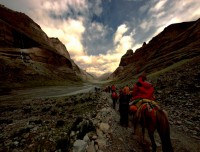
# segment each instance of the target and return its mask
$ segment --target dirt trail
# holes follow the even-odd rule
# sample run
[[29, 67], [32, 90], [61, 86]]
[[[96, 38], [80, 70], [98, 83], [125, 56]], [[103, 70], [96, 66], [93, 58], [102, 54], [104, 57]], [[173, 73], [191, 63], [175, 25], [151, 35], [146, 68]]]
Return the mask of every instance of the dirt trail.
[[[75, 119], [77, 114], [82, 115], [80, 110], [84, 113], [94, 111], [95, 104], [94, 103], [96, 96], [93, 92], [93, 94], [82, 93], [75, 96], [64, 97], [60, 98], [55, 98], [27, 100], [21, 100], [19, 103], [14, 100], [9, 102], [0, 102], [1, 114], [1, 123], [0, 129], [4, 129], [0, 136], [2, 137], [1, 141], [9, 147], [15, 146], [27, 148], [30, 143], [26, 143], [27, 140], [24, 139], [30, 139], [37, 149], [37, 146], [41, 143], [37, 142], [44, 137], [46, 142], [52, 142], [55, 144], [58, 138], [60, 138], [66, 131], [66, 129], [71, 121], [71, 119]], [[121, 152], [146, 152], [150, 151], [148, 144], [144, 145], [141, 143], [140, 136], [133, 135], [133, 129], [130, 124], [130, 128], [124, 128], [119, 125], [119, 111], [113, 109], [112, 122], [111, 128], [112, 130], [111, 138], [108, 145], [103, 150], [103, 152], [114, 152], [112, 151]], [[171, 127], [171, 138], [174, 149], [175, 152], [199, 152], [200, 146], [200, 140], [193, 138], [172, 124]], [[112, 108], [112, 103], [110, 94], [103, 92], [98, 95], [99, 99], [97, 101], [101, 106], [109, 102]], [[156, 132], [155, 137], [158, 148], [157, 152], [161, 152], [161, 142]], [[59, 122], [66, 122], [62, 128], [56, 128], [55, 124]], [[13, 133], [18, 136], [15, 138], [10, 138]], [[146, 137], [147, 142], [150, 142], [146, 132]], [[52, 137], [53, 141], [50, 140], [49, 137]], [[4, 147], [0, 143], [0, 148]], [[55, 149], [52, 145], [50, 148]], [[76, 90], [72, 92], [77, 93]], [[53, 90], [51, 87], [49, 90]], [[33, 133], [35, 135], [32, 138]]]
[[[108, 147], [103, 151], [106, 152], [116, 151], [121, 152], [138, 152], [143, 151], [148, 152], [152, 148], [148, 146], [150, 143], [150, 139], [149, 139], [147, 131], [146, 130], [145, 139], [145, 144], [146, 145], [142, 144], [140, 136], [133, 135], [133, 128], [130, 122], [129, 125], [131, 127], [127, 128], [121, 127], [119, 124], [119, 112], [116, 110], [115, 116], [113, 116], [114, 122], [113, 126], [112, 124], [113, 130], [112, 147]], [[170, 126], [171, 132], [171, 139], [173, 147], [175, 152], [200, 152], [200, 140], [191, 137], [187, 135], [183, 132], [178, 130], [177, 126], [172, 125]], [[157, 146], [157, 152], [162, 152], [161, 142], [157, 132], [156, 130], [155, 134], [155, 138]], [[110, 104], [112, 107], [112, 101], [110, 98]], [[110, 94], [107, 94], [108, 99], [109, 98]]]

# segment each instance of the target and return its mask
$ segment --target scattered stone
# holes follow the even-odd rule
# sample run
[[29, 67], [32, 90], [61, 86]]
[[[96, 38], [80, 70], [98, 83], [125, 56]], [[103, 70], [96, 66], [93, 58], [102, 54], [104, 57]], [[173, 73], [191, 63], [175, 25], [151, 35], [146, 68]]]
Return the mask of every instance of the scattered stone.
[[106, 141], [107, 143], [106, 139], [99, 139], [99, 138], [96, 140], [95, 141], [96, 144], [97, 142], [99, 149], [103, 149], [106, 145]]
[[73, 152], [85, 152], [87, 145], [87, 143], [85, 141], [81, 140], [76, 140], [74, 144], [73, 145]]
[[103, 131], [98, 128], [97, 127], [96, 132], [98, 136], [98, 138], [103, 138], [104, 136]]
[[105, 123], [100, 123], [99, 127], [104, 133], [108, 133], [110, 127], [109, 124]]
[[96, 152], [95, 145], [94, 146], [94, 141], [92, 141], [88, 146], [86, 150], [88, 152]]
[[178, 125], [181, 125], [182, 123], [182, 121], [176, 121], [177, 126]]
[[86, 134], [83, 139], [85, 142], [89, 143], [90, 141], [90, 140], [87, 134]]
[[75, 131], [71, 131], [70, 136], [71, 137], [75, 136], [76, 135]]
[[16, 147], [17, 145], [18, 147], [19, 143], [18, 141], [14, 141], [13, 143]]

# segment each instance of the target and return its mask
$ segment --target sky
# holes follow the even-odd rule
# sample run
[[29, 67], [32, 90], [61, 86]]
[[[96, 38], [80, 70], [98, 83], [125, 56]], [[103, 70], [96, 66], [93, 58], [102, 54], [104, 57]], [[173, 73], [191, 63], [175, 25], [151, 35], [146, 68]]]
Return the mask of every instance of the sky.
[[135, 50], [141, 47], [144, 42], [148, 43], [151, 39], [162, 31], [166, 27], [171, 24], [197, 20], [200, 16], [200, 0], [0, 0], [0, 3], [9, 8], [16, 11], [23, 12], [35, 21], [49, 37], [57, 37], [66, 47], [71, 57], [80, 68], [98, 76], [108, 72], [113, 72], [119, 65], [121, 58], [126, 52], [129, 49]]

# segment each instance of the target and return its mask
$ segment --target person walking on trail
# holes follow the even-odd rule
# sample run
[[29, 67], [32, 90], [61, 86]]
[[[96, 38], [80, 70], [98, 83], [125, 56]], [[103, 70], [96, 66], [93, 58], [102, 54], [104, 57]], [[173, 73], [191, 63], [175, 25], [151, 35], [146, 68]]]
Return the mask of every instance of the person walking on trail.
[[128, 85], [126, 85], [123, 90], [123, 91], [126, 95], [130, 95], [130, 87], [129, 89]]
[[137, 111], [137, 105], [136, 107], [137, 102], [138, 102], [142, 99], [146, 99], [154, 101], [155, 100], [154, 93], [154, 86], [150, 83], [145, 80], [147, 79], [145, 74], [143, 72], [143, 74], [139, 76], [138, 81], [134, 84], [133, 89], [131, 101], [133, 101], [130, 104], [130, 111], [133, 112]]
[[120, 125], [124, 127], [128, 127], [128, 121], [129, 123], [128, 119], [129, 109], [130, 93], [130, 90], [128, 86], [126, 86], [123, 88], [124, 89], [120, 91], [119, 101], [119, 105], [120, 119]]
[[118, 96], [116, 91], [113, 91], [111, 95], [111, 96], [113, 103], [113, 109], [115, 109], [117, 100], [118, 100]]
[[116, 91], [116, 86], [113, 84], [111, 87], [111, 93]]
[[108, 87], [108, 91], [110, 94], [111, 90], [111, 87], [109, 85]]

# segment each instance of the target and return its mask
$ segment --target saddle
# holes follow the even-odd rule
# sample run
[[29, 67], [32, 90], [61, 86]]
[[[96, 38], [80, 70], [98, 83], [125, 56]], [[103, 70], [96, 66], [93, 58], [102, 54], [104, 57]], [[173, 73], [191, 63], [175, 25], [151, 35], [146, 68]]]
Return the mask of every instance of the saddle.
[[160, 108], [157, 102], [156, 102], [152, 100], [146, 99], [142, 99], [140, 100], [136, 103], [137, 109], [138, 107], [136, 114], [137, 119], [140, 120], [141, 120], [142, 114], [146, 113], [145, 114], [145, 117], [150, 117], [152, 121], [154, 121], [155, 123], [156, 119], [156, 112], [159, 108], [160, 110]]
[[142, 104], [147, 103], [152, 107], [157, 106], [158, 106], [158, 103], [152, 100], [146, 99], [137, 99], [139, 100], [135, 100], [133, 103], [133, 105], [135, 105], [138, 109]]

